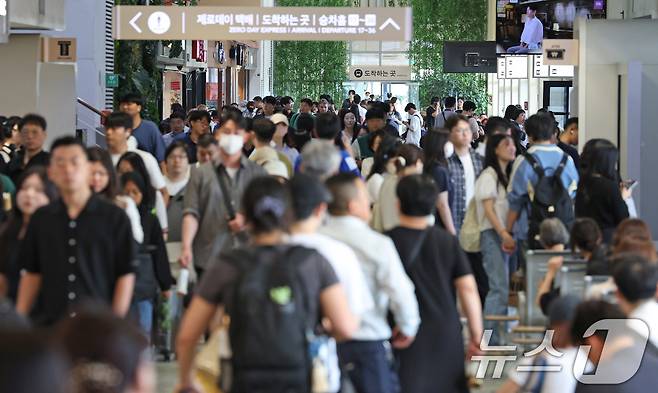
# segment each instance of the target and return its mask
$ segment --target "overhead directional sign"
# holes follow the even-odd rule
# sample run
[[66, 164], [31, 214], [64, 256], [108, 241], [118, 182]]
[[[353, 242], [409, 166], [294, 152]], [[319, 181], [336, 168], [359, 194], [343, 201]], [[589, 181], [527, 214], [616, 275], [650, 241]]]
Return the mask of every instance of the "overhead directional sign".
[[113, 37], [118, 40], [226, 40], [333, 41], [367, 40], [376, 41], [410, 41], [412, 37], [412, 12], [410, 7], [402, 8], [303, 7], [267, 7], [159, 6], [115, 6], [114, 10], [113, 27]]
[[392, 66], [354, 65], [349, 67], [348, 79], [355, 81], [411, 81], [411, 66]]

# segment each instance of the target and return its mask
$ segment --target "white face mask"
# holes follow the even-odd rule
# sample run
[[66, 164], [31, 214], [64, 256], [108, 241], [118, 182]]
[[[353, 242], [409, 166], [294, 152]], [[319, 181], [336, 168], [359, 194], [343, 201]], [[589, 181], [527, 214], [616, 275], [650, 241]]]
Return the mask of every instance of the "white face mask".
[[448, 140], [444, 146], [444, 153], [446, 158], [447, 158], [451, 157], [454, 153], [454, 145], [450, 142]]
[[226, 154], [231, 155], [238, 153], [242, 148], [244, 144], [244, 140], [243, 136], [234, 134], [222, 134], [219, 140], [219, 146]]

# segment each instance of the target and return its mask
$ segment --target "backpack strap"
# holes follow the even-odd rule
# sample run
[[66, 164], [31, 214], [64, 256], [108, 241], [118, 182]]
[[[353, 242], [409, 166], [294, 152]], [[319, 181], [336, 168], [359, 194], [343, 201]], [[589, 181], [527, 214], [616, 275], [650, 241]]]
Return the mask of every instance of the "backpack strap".
[[[236, 210], [233, 203], [229, 189], [229, 187], [226, 183], [225, 177], [229, 177], [227, 172], [223, 165], [219, 165], [215, 170], [218, 181], [222, 194], [225, 207], [227, 214], [227, 221], [232, 221], [236, 216]], [[237, 180], [237, 174], [236, 177]]]
[[422, 232], [418, 240], [415, 242], [411, 253], [409, 254], [410, 258], [408, 262], [410, 268], [412, 265], [421, 254], [422, 248], [429, 233], [432, 230], [430, 226]]
[[531, 153], [528, 153], [524, 154], [525, 159], [526, 159], [540, 179], [544, 177], [545, 173], [543, 167], [542, 167]]
[[564, 153], [562, 158], [554, 174], [554, 177], [558, 179], [560, 178], [565, 168], [568, 161], [569, 156], [565, 153]]

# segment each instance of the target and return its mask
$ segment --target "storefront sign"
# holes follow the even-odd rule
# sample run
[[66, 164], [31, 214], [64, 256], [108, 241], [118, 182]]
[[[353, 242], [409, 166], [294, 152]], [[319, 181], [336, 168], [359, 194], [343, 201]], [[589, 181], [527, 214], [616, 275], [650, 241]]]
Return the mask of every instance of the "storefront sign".
[[578, 65], [579, 61], [579, 41], [572, 39], [558, 40], [546, 39], [543, 43], [543, 62], [547, 65]]
[[115, 6], [114, 10], [113, 25], [113, 38], [120, 40], [216, 40], [335, 41], [365, 40], [384, 41], [410, 41], [412, 37], [412, 13], [410, 7], [363, 8], [343, 7], [211, 7], [197, 6], [193, 7], [159, 6]]
[[119, 85], [119, 75], [115, 74], [106, 74], [105, 77], [105, 87], [108, 88], [117, 88]]
[[192, 42], [192, 58], [197, 61], [200, 62], [206, 62], [206, 56], [207, 52], [205, 46], [205, 41], [203, 40], [195, 40], [193, 41]]
[[350, 66], [349, 71], [349, 79], [353, 81], [411, 81], [411, 67], [407, 66], [378, 66], [364, 65], [362, 66]]
[[42, 37], [42, 62], [76, 62], [76, 53], [77, 45], [76, 38], [66, 38], [46, 37]]

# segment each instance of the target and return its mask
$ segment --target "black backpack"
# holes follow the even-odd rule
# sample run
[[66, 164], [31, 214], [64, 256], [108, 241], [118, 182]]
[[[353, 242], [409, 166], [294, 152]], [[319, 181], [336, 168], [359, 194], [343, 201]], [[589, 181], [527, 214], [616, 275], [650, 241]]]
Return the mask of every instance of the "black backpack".
[[543, 168], [531, 154], [524, 154], [525, 158], [538, 176], [538, 180], [534, 187], [534, 197], [532, 201], [529, 216], [529, 227], [528, 240], [532, 249], [536, 249], [541, 248], [538, 239], [540, 225], [545, 219], [552, 218], [558, 218], [569, 230], [575, 218], [573, 203], [568, 191], [563, 185], [561, 178], [563, 172], [568, 161], [569, 156], [564, 154], [557, 168], [552, 176], [546, 176]]
[[299, 265], [313, 255], [314, 251], [301, 247], [294, 246], [287, 248], [272, 248], [240, 249], [233, 252], [229, 260], [239, 272], [239, 278], [233, 292], [234, 296], [229, 312], [231, 319], [229, 334], [231, 344], [233, 373], [231, 392], [236, 393], [308, 393], [310, 389], [311, 363], [308, 345], [311, 330], [308, 325], [307, 317], [309, 308], [308, 294], [299, 273]]

